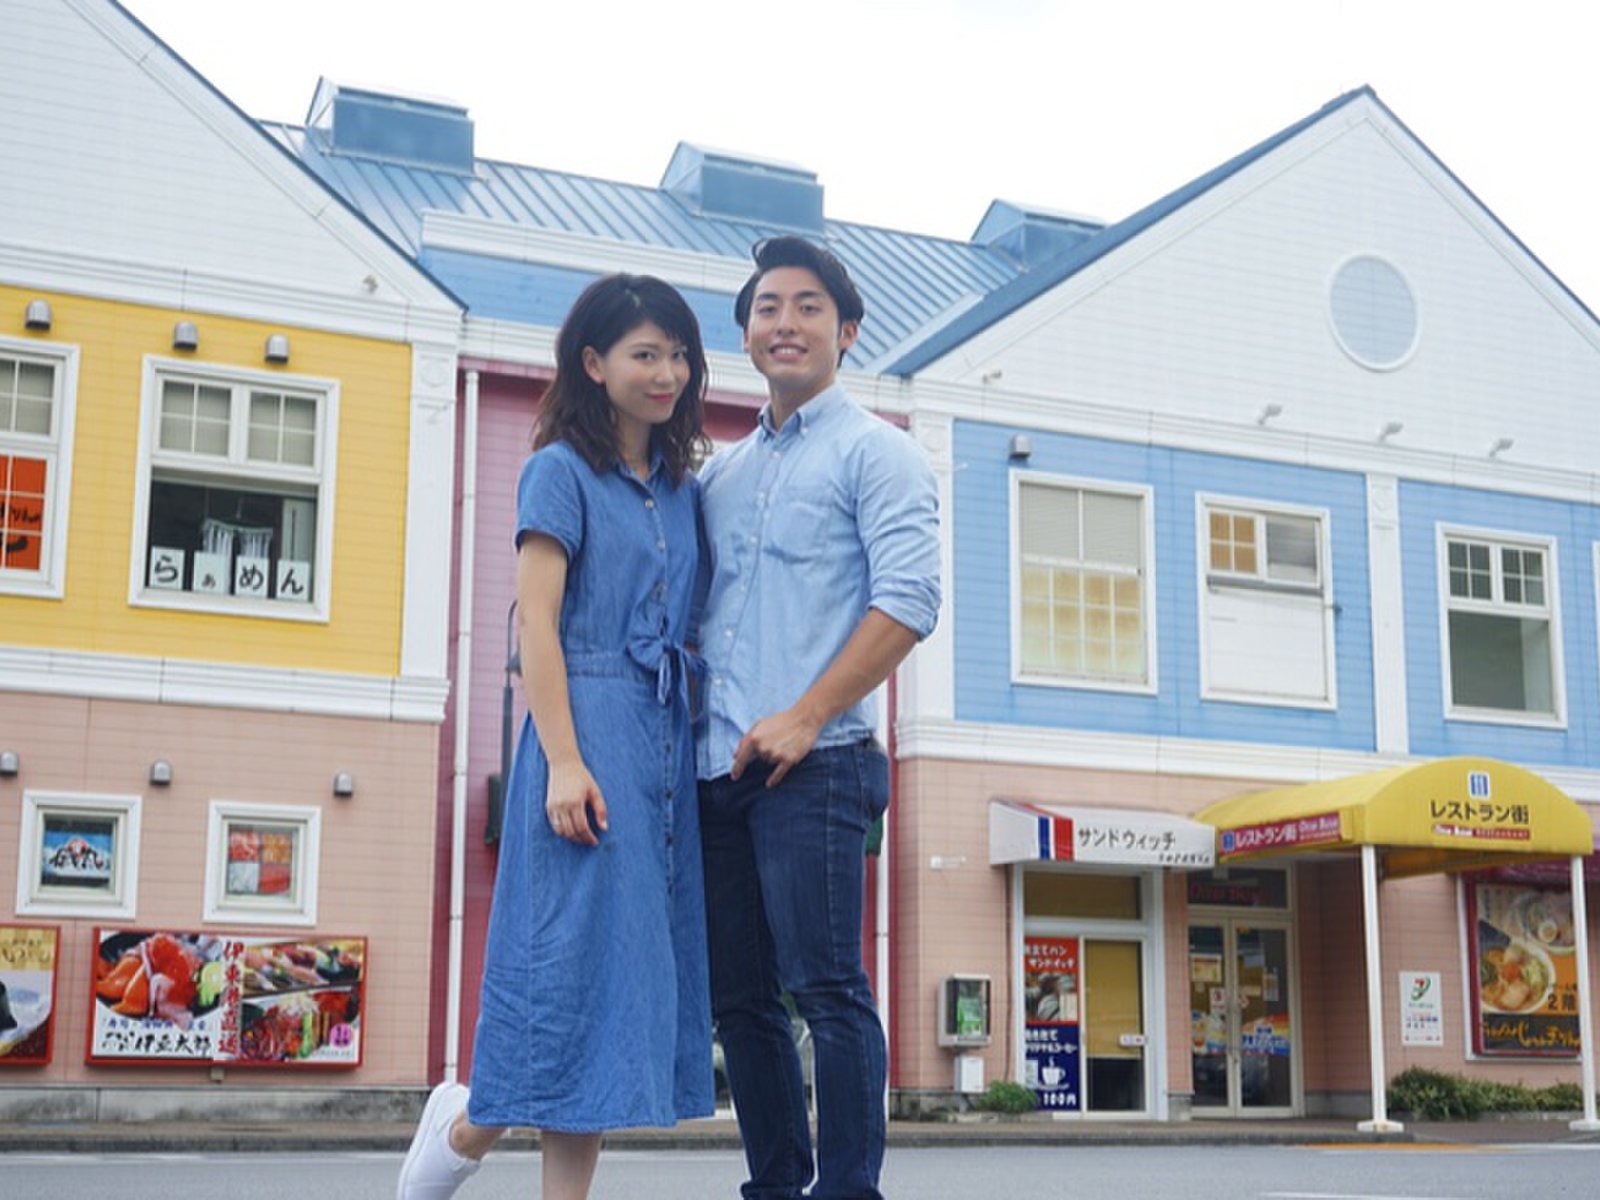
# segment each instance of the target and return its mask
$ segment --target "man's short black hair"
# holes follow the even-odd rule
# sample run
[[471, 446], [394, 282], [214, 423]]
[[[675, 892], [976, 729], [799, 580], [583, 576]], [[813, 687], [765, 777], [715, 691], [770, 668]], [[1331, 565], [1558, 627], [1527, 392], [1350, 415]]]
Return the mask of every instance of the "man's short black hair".
[[846, 268], [830, 251], [801, 237], [786, 235], [761, 240], [752, 247], [755, 270], [737, 295], [734, 309], [737, 325], [746, 330], [757, 285], [764, 274], [777, 268], [788, 267], [804, 268], [816, 275], [838, 310], [840, 322], [861, 322], [865, 313], [864, 303]]

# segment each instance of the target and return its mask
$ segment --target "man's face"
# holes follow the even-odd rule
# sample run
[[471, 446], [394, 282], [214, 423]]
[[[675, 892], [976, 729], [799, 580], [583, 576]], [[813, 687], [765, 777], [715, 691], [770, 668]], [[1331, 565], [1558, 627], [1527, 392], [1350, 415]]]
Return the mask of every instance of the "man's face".
[[767, 271], [758, 281], [744, 335], [744, 347], [756, 368], [767, 380], [774, 396], [796, 404], [812, 398], [834, 382], [840, 355], [854, 343], [858, 332], [856, 322], [840, 323], [838, 309], [819, 278], [806, 267], [781, 267]]

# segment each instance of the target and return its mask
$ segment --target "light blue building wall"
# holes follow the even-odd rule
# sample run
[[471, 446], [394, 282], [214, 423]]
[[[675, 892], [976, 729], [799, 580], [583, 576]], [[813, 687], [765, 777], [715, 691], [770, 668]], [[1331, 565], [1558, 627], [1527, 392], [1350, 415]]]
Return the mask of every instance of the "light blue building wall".
[[[1410, 746], [1412, 755], [1431, 757], [1478, 754], [1538, 765], [1593, 768], [1600, 765], [1600, 659], [1597, 655], [1594, 549], [1600, 538], [1600, 508], [1585, 504], [1406, 481], [1400, 487]], [[1442, 621], [1438, 572], [1439, 524], [1554, 540], [1566, 708], [1565, 729], [1533, 728], [1518, 724], [1447, 718], [1444, 690]]]
[[[1375, 744], [1365, 482], [1362, 475], [960, 420], [955, 424], [953, 498], [956, 715], [962, 720], [1107, 732], [1371, 751]], [[1149, 487], [1153, 498], [1157, 687], [1154, 694], [1019, 684], [1011, 681], [1011, 601], [1010, 438], [1022, 432], [1032, 440], [1028, 471]], [[1197, 495], [1211, 493], [1271, 503], [1324, 508], [1329, 513], [1338, 707], [1332, 711], [1201, 699], [1200, 690], [1200, 610], [1197, 592]]]

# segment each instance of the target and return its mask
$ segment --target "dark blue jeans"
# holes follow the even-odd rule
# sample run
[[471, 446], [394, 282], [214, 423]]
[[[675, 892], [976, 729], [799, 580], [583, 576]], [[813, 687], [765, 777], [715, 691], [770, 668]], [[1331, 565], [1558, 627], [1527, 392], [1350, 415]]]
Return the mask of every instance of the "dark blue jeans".
[[[888, 804], [888, 759], [875, 742], [867, 742], [814, 750], [774, 788], [766, 788], [769, 766], [754, 763], [737, 782], [726, 776], [700, 783], [713, 1008], [750, 1174], [741, 1194], [749, 1200], [788, 1200], [801, 1196], [815, 1173], [815, 1200], [882, 1200], [877, 1185], [885, 1147], [886, 1046], [861, 956], [866, 831]], [[815, 1171], [800, 1063], [782, 994], [786, 988], [812, 1030], [819, 1128]]]

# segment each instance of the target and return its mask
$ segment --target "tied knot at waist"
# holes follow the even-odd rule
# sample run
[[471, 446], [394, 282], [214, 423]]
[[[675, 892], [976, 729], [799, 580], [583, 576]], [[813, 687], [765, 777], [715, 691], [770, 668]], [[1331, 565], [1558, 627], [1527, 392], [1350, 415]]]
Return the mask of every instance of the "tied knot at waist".
[[659, 635], [632, 638], [627, 645], [627, 657], [640, 667], [656, 675], [656, 696], [658, 703], [665, 705], [677, 695], [693, 718], [696, 714], [691, 687], [698, 688], [707, 676], [707, 665], [702, 657], [684, 646]]

